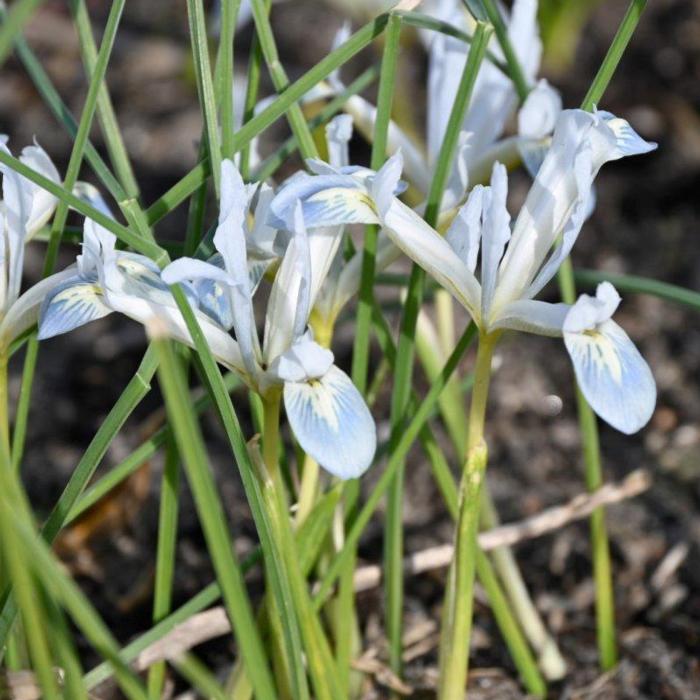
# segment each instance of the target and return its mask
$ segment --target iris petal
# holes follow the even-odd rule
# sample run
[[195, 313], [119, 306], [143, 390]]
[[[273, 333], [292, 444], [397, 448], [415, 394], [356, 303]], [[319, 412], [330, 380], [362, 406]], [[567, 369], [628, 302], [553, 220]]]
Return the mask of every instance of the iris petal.
[[376, 428], [371, 415], [362, 397], [347, 375], [335, 366], [331, 367], [321, 379], [303, 383], [287, 382], [284, 387], [284, 400], [286, 412], [292, 429], [302, 449], [332, 474], [342, 479], [357, 478], [370, 467], [376, 448]]
[[579, 385], [586, 399], [596, 413], [613, 427], [627, 434], [635, 433], [646, 424], [652, 415], [656, 400], [656, 386], [649, 367], [625, 332], [613, 320], [608, 320], [597, 326], [595, 330], [580, 333], [564, 332], [564, 340], [573, 363]]
[[68, 332], [89, 322], [103, 317], [112, 312], [111, 308], [105, 303], [104, 296], [96, 277], [91, 280], [87, 280], [77, 275], [62, 283], [49, 293], [44, 301], [40, 313], [38, 338], [42, 340]]

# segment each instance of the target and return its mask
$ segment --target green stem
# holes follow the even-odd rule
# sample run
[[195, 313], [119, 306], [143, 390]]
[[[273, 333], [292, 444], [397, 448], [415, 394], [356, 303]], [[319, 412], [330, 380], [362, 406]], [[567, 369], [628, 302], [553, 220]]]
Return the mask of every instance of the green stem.
[[[369, 360], [369, 344], [374, 292], [375, 263], [378, 231], [379, 227], [375, 225], [365, 227], [361, 273], [361, 278], [357, 312], [355, 338], [353, 350], [352, 377], [354, 383], [362, 394], [366, 394], [367, 376]], [[387, 25], [386, 38], [382, 60], [370, 166], [375, 172], [382, 166], [386, 158], [388, 131], [392, 107], [401, 28], [401, 18], [397, 15], [391, 14]]]
[[[393, 672], [400, 676], [402, 661], [403, 562], [403, 517], [404, 466], [403, 462], [398, 465], [394, 479], [388, 494], [385, 524], [385, 560], [386, 626], [389, 643], [389, 663]], [[492, 30], [491, 26], [479, 21], [459, 85], [437, 161], [426, 203], [425, 221], [433, 227], [437, 222], [444, 191], [453, 162], [459, 133]], [[424, 271], [417, 265], [413, 265], [402, 317], [396, 359], [390, 417], [392, 429], [390, 452], [395, 451], [411, 392], [417, 318], [423, 295]]]
[[223, 597], [253, 686], [262, 698], [275, 698], [275, 689], [262, 642], [259, 636], [241, 570], [230, 543], [226, 520], [209, 465], [203, 439], [188, 397], [185, 379], [169, 340], [156, 338], [153, 342], [157, 350], [160, 362], [158, 370], [161, 386], [177, 444], [194, 498], [207, 543], [222, 591]]
[[11, 9], [7, 14], [0, 31], [0, 67], [2, 65], [12, 49], [13, 44], [17, 36], [21, 34], [24, 26], [30, 20], [32, 15], [39, 6], [43, 4], [44, 0], [20, 0], [12, 5]]
[[455, 539], [455, 555], [449, 570], [443, 610], [439, 660], [439, 700], [463, 700], [467, 676], [473, 601], [473, 585], [476, 565], [478, 520], [479, 516], [481, 488], [486, 468], [487, 452], [483, 437], [485, 414], [491, 370], [492, 356], [497, 337], [480, 335], [469, 419], [467, 450], [459, 490], [459, 507]]
[[[156, 624], [169, 614], [171, 610], [173, 580], [177, 543], [178, 497], [180, 475], [177, 450], [172, 437], [167, 444], [164, 470], [161, 482], [161, 491], [159, 517], [153, 609], [153, 620]], [[149, 700], [159, 700], [162, 694], [165, 678], [166, 664], [163, 660], [149, 667], [147, 683]]]
[[[546, 685], [543, 680], [521, 630], [511, 610], [511, 603], [506, 599], [488, 558], [481, 550], [477, 548], [476, 573], [487, 594], [496, 621], [523, 682], [529, 693], [537, 697], [544, 697], [546, 693]], [[420, 429], [419, 438], [424, 451], [429, 459], [436, 483], [443, 497], [450, 516], [457, 522], [459, 511], [459, 502], [458, 490], [446, 459], [435, 438], [428, 424]], [[382, 316], [376, 312], [375, 317], [375, 330], [379, 344], [389, 365], [394, 363], [396, 353], [389, 328]], [[457, 452], [464, 455], [467, 443], [462, 444], [460, 431], [460, 439], [455, 443]], [[458, 414], [463, 416], [460, 427], [469, 424], [460, 402]], [[413, 392], [411, 406], [412, 411], [419, 403], [418, 396]], [[430, 382], [435, 382], [439, 377], [439, 370], [429, 376]], [[473, 373], [471, 382], [467, 390], [473, 386]], [[445, 389], [451, 385], [452, 376]]]
[[[98, 96], [97, 110], [108, 153], [113, 166], [128, 199], [122, 206], [126, 205], [130, 202], [136, 205], [134, 209], [134, 221], [137, 227], [143, 234], [149, 229], [144, 217], [139, 216], [138, 205], [139, 189], [121, 133], [113, 106], [105, 83], [102, 82]], [[88, 75], [93, 75], [97, 58], [97, 51], [85, 0], [71, 0], [71, 11], [74, 17], [80, 43], [82, 56]]]
[[234, 38], [237, 19], [240, 8], [241, 0], [221, 0], [221, 25], [219, 47], [215, 71], [215, 81], [217, 85], [217, 94], [221, 118], [222, 144], [222, 156], [226, 158], [232, 158], [234, 154], [233, 146], [234, 122], [233, 88], [234, 82]]
[[[590, 524], [594, 578], [596, 590], [596, 621], [598, 648], [602, 670], [609, 670], [617, 664], [618, 657], [615, 631], [614, 598], [611, 561], [604, 509], [600, 507], [591, 515]], [[640, 19], [647, 0], [632, 0], [599, 70], [582, 104], [582, 108], [590, 112], [601, 98], [615, 71]], [[597, 422], [594, 413], [576, 385], [576, 394], [580, 429], [583, 442], [586, 484], [589, 490], [597, 490], [603, 481]], [[572, 260], [566, 259], [559, 270], [558, 277], [563, 302], [571, 304], [576, 301], [576, 292]]]
[[[251, 5], [257, 34], [260, 44], [274, 87], [280, 94], [286, 91], [290, 86], [287, 75], [280, 61], [271, 26], [265, 0], [252, 0]], [[299, 150], [304, 158], [318, 157], [318, 152], [300, 106], [296, 101], [289, 106], [286, 114], [290, 126], [299, 144]]]
[[0, 449], [5, 453], [10, 454], [10, 438], [9, 415], [8, 376], [8, 356], [7, 351], [3, 350], [0, 353]]
[[341, 700], [342, 696], [335, 673], [335, 669], [326, 637], [317, 614], [312, 605], [303, 571], [300, 566], [298, 553], [291, 526], [283, 482], [278, 464], [279, 448], [279, 435], [280, 392], [276, 391], [264, 398], [263, 459], [267, 473], [264, 490], [276, 531], [276, 535], [285, 563], [295, 609], [290, 614], [296, 613], [305, 648], [309, 674], [318, 700]]
[[295, 524], [297, 528], [307, 519], [314, 506], [318, 494], [320, 470], [319, 464], [307, 454], [304, 457], [297, 507], [295, 515]]

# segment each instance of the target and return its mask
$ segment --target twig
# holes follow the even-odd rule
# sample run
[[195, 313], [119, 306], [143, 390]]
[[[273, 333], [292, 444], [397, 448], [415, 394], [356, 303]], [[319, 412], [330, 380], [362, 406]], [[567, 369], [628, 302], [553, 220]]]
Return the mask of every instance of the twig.
[[[532, 539], [557, 529], [571, 522], [585, 518], [600, 506], [612, 504], [636, 496], [649, 488], [651, 481], [649, 474], [642, 470], [637, 470], [628, 475], [620, 484], [608, 484], [589, 494], [580, 494], [564, 505], [549, 508], [536, 515], [513, 524], [503, 525], [479, 534], [478, 543], [485, 552], [503, 546], [510, 546], [528, 539]], [[415, 553], [407, 557], [404, 564], [406, 573], [412, 575], [447, 567], [452, 560], [453, 547], [450, 543], [429, 548]], [[376, 587], [381, 582], [381, 567], [374, 565], [358, 568], [355, 574], [355, 587], [358, 592]]]
[[[651, 481], [649, 474], [643, 470], [636, 470], [618, 484], [607, 484], [591, 494], [580, 494], [563, 505], [549, 508], [536, 515], [513, 524], [501, 526], [479, 534], [479, 545], [486, 551], [534, 538], [558, 529], [567, 524], [586, 517], [599, 506], [614, 504], [640, 494], [649, 488]], [[168, 634], [142, 651], [135, 661], [135, 668], [141, 672], [157, 661], [177, 659], [190, 649], [209, 640], [229, 633], [231, 629], [230, 623], [223, 607], [219, 606], [193, 616], [176, 627]], [[414, 575], [447, 567], [452, 559], [453, 545], [447, 544], [416, 552], [405, 559], [404, 565], [407, 575]], [[379, 566], [372, 565], [358, 568], [355, 574], [355, 588], [358, 592], [377, 587], [381, 581], [381, 570]]]

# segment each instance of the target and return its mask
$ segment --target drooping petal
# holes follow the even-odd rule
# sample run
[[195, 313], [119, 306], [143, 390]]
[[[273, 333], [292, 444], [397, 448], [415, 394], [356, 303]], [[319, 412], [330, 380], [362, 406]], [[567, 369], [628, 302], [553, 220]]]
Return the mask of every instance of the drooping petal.
[[617, 117], [610, 112], [602, 111], [597, 111], [597, 116], [603, 119], [615, 136], [616, 142], [615, 148], [612, 153], [608, 156], [609, 160], [616, 160], [623, 157], [644, 154], [652, 151], [657, 148], [657, 144], [653, 142], [647, 142], [639, 136], [625, 119]]
[[265, 322], [263, 353], [266, 362], [270, 364], [287, 350], [305, 331], [310, 311], [311, 264], [308, 237], [304, 224], [301, 203], [297, 202], [293, 216], [293, 221], [286, 225], [295, 232], [288, 246], [271, 290]]
[[573, 362], [579, 385], [586, 399], [597, 414], [616, 429], [628, 434], [635, 432], [645, 425], [653, 413], [656, 399], [656, 386], [649, 367], [625, 332], [611, 318], [620, 301], [620, 297], [612, 285], [606, 282], [597, 286], [596, 297], [582, 295], [566, 316], [563, 326], [565, 344]]
[[403, 252], [426, 271], [461, 302], [476, 321], [480, 320], [480, 287], [474, 275], [445, 239], [422, 219], [411, 209], [395, 198], [385, 216], [383, 223], [385, 232]]
[[67, 269], [49, 276], [43, 279], [28, 289], [13, 303], [0, 323], [0, 343], [4, 347], [8, 347], [10, 343], [35, 324], [39, 317], [40, 309], [46, 296], [64, 282], [75, 276], [76, 270], [74, 265]]
[[183, 257], [175, 260], [165, 267], [161, 273], [161, 278], [166, 285], [173, 285], [184, 281], [207, 280], [214, 280], [228, 285], [233, 284], [232, 278], [227, 271], [216, 265], [209, 262], [187, 257]]
[[560, 93], [549, 85], [546, 79], [541, 79], [529, 93], [518, 114], [518, 132], [520, 136], [529, 139], [538, 140], [550, 135], [554, 128], [557, 119], [562, 109], [562, 99]]
[[93, 184], [83, 181], [78, 181], [73, 188], [73, 194], [97, 210], [113, 219], [114, 216], [110, 208], [99, 190]]
[[571, 308], [569, 304], [559, 303], [554, 304], [535, 300], [518, 300], [507, 305], [489, 325], [489, 330], [504, 329], [514, 330], [552, 337], [561, 337], [564, 321]]
[[305, 226], [309, 229], [317, 227], [356, 223], [378, 223], [379, 219], [370, 195], [365, 186], [351, 175], [337, 174], [314, 176], [302, 173], [289, 180], [278, 192], [271, 205], [268, 223], [278, 228], [284, 228], [291, 215], [297, 201], [302, 201]]
[[113, 312], [110, 306], [106, 303], [103, 290], [96, 276], [90, 279], [86, 279], [80, 275], [75, 275], [57, 286], [47, 295], [41, 307], [39, 315], [38, 338], [42, 340], [66, 333], [90, 322], [104, 317]]
[[[106, 283], [103, 291], [107, 305], [113, 310], [123, 314], [144, 325], [148, 324], [156, 316], [163, 324], [169, 336], [192, 347], [194, 345], [184, 320], [172, 297], [166, 298], [157, 290], [141, 287], [141, 294], [128, 293], [135, 288], [128, 279], [128, 274], [113, 261], [105, 265], [104, 278]], [[225, 366], [236, 371], [249, 383], [255, 382], [257, 375], [248, 373], [239, 345], [227, 331], [198, 309], [194, 308], [195, 316], [215, 358]]]
[[495, 162], [492, 174], [490, 187], [485, 191], [483, 207], [483, 220], [481, 250], [481, 297], [482, 317], [487, 318], [489, 314], [492, 300], [495, 289], [499, 264], [511, 234], [510, 227], [510, 216], [506, 207], [508, 189], [507, 172], [505, 166]]
[[322, 378], [303, 383], [285, 382], [283, 394], [286, 412], [292, 430], [302, 449], [332, 474], [342, 479], [357, 478], [366, 471], [371, 464], [376, 450], [376, 428], [371, 415], [361, 395], [344, 372], [333, 365]]
[[649, 420], [654, 410], [656, 399], [656, 386], [649, 367], [623, 329], [610, 319], [599, 325], [595, 331], [579, 333], [564, 332], [564, 338], [566, 346], [573, 363], [578, 383], [586, 399], [596, 413], [613, 427], [629, 435], [642, 428]]

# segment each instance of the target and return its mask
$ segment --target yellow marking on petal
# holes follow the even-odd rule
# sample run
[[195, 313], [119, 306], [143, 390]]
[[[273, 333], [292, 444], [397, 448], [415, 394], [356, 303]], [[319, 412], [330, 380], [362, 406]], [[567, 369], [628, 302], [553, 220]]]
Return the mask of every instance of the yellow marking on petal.
[[591, 340], [596, 352], [591, 352], [591, 359], [593, 363], [602, 369], [606, 369], [617, 384], [622, 384], [622, 366], [615, 345], [609, 337], [602, 333], [596, 330], [586, 330], [583, 334]]

